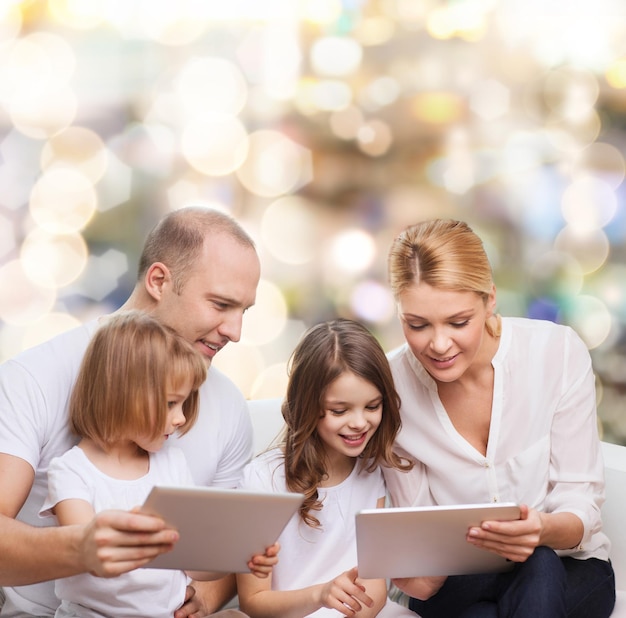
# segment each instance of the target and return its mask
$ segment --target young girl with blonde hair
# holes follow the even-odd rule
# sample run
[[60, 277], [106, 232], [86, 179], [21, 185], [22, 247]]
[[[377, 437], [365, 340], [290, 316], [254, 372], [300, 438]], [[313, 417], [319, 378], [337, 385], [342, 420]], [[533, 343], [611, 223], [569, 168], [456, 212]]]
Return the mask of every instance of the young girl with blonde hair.
[[[190, 486], [194, 483], [182, 450], [173, 446], [163, 447], [174, 433], [185, 433], [193, 426], [198, 412], [198, 390], [206, 376], [206, 365], [199, 353], [172, 330], [144, 312], [130, 311], [111, 316], [98, 328], [87, 349], [71, 397], [69, 410], [71, 430], [79, 437], [79, 443], [63, 455], [52, 460], [48, 472], [48, 496], [40, 513], [45, 516], [54, 515], [60, 525], [82, 524], [91, 521], [97, 512], [112, 509], [132, 510], [140, 506], [154, 485]], [[203, 573], [143, 568], [107, 579], [86, 573], [56, 580], [55, 591], [61, 602], [55, 614], [57, 618], [75, 616], [90, 618], [108, 616], [172, 618], [175, 611], [184, 603], [189, 576], [199, 579], [217, 579], [224, 574]], [[265, 576], [261, 561], [257, 574]], [[106, 551], [106, 539], [102, 539], [102, 551]]]

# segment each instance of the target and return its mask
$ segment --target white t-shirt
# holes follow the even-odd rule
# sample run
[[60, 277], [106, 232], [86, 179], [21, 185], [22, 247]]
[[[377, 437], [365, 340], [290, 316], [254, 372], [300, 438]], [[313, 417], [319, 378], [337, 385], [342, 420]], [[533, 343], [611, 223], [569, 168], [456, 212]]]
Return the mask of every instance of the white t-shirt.
[[[321, 523], [321, 528], [313, 528], [305, 524], [298, 513], [292, 517], [278, 539], [281, 546], [278, 563], [272, 570], [272, 590], [296, 590], [326, 582], [357, 565], [355, 516], [358, 511], [368, 508], [376, 508], [378, 500], [385, 497], [385, 486], [380, 468], [369, 474], [357, 462], [350, 476], [337, 486], [318, 489], [319, 498], [323, 503], [323, 509], [314, 513]], [[246, 489], [255, 491], [276, 492], [287, 491], [284, 468], [284, 459], [280, 449], [273, 449], [254, 458], [245, 468], [241, 485]], [[389, 608], [385, 608], [386, 615], [396, 617], [413, 614], [388, 600]], [[308, 616], [323, 617], [341, 617], [339, 611], [322, 608]]]
[[406, 344], [389, 355], [396, 388], [401, 398], [402, 428], [397, 439], [398, 453], [419, 461], [412, 471], [405, 473], [385, 469], [385, 480], [394, 506], [515, 501], [545, 512], [572, 512], [580, 518], [585, 528], [580, 547], [559, 553], [582, 559], [593, 557], [607, 559], [611, 542], [601, 531], [600, 508], [604, 501], [604, 471], [597, 429], [595, 385], [590, 356], [585, 345], [571, 328], [544, 321], [519, 318], [503, 318], [499, 348], [493, 359], [494, 385], [491, 421], [486, 456], [482, 455], [455, 430], [439, 398], [436, 384]]
[[[97, 321], [91, 321], [24, 352], [0, 365], [0, 451], [28, 461], [35, 471], [34, 485], [18, 516], [20, 520], [36, 526], [48, 525], [38, 515], [47, 493], [47, 470], [51, 460], [69, 450], [78, 441], [69, 431], [67, 416], [69, 398], [86, 348], [97, 326]], [[224, 374], [211, 367], [200, 391], [200, 409], [197, 422], [187, 434], [167, 441], [164, 449], [174, 444], [183, 449], [196, 484], [236, 488], [243, 467], [250, 459], [252, 452], [252, 427], [244, 396]], [[26, 614], [41, 616], [53, 616], [58, 603], [53, 591], [53, 581], [39, 584], [4, 589], [7, 599], [0, 616], [22, 616]]]
[[[171, 618], [175, 610], [183, 604], [188, 578], [183, 571], [174, 570], [141, 568], [114, 578], [101, 578], [86, 573], [56, 580], [55, 593], [62, 602], [56, 613], [56, 618], [67, 618], [78, 615], [82, 618], [99, 618], [103, 615], [109, 616]], [[48, 471], [48, 498], [44, 503], [41, 515], [54, 518], [50, 510], [60, 502], [67, 499], [83, 499], [93, 506], [96, 513], [109, 509], [129, 510], [142, 504], [151, 490], [156, 485], [193, 486], [193, 480], [183, 452], [176, 448], [164, 449], [150, 455], [149, 472], [140, 478], [131, 480], [115, 479], [102, 472], [88, 459], [82, 449], [75, 447], [52, 461]]]

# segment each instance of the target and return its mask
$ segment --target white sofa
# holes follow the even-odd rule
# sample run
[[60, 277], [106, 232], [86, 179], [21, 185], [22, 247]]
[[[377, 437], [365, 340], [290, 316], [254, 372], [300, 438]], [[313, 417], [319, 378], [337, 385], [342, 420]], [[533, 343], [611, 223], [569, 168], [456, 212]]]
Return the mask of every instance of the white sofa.
[[[606, 501], [603, 507], [603, 516], [604, 530], [611, 540], [612, 546], [611, 558], [616, 576], [617, 598], [616, 606], [612, 616], [619, 618], [626, 618], [626, 529], [624, 512], [626, 512], [626, 447], [603, 442], [602, 448], [605, 464], [606, 486]], [[283, 426], [283, 421], [280, 409], [281, 400], [277, 398], [252, 400], [248, 401], [254, 432], [254, 445], [255, 453], [261, 452], [278, 436]]]

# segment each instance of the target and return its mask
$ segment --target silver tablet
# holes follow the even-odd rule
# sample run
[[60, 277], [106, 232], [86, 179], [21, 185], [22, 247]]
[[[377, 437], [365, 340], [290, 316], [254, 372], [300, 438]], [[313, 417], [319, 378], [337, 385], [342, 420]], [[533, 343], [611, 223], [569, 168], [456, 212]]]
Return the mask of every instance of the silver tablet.
[[445, 506], [374, 509], [361, 511], [356, 516], [357, 549], [359, 576], [366, 578], [385, 578], [451, 575], [505, 571], [513, 567], [513, 563], [491, 552], [474, 547], [466, 539], [468, 529], [488, 520], [514, 520], [520, 517], [520, 507], [512, 503], [495, 503]]
[[296, 493], [267, 493], [230, 489], [199, 487], [188, 488], [155, 486], [142, 506], [142, 511], [159, 516], [179, 531], [180, 537], [173, 550], [157, 557], [149, 564], [149, 568], [164, 568], [232, 573], [249, 571], [247, 563], [254, 554], [263, 553], [266, 548], [275, 542], [289, 520], [302, 503], [304, 495]]

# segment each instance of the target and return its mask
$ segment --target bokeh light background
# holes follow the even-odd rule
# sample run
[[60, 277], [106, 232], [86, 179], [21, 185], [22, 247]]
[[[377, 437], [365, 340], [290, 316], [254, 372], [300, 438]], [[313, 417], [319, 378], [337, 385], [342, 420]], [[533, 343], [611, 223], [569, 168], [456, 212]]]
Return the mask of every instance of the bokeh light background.
[[246, 316], [242, 341], [223, 350], [215, 361], [250, 397], [282, 395], [288, 357], [305, 327], [340, 314], [364, 321], [388, 350], [402, 343], [394, 306], [386, 284], [386, 254], [393, 236], [407, 224], [433, 216], [463, 218], [482, 236], [493, 264], [501, 313], [545, 318], [572, 325], [590, 348], [597, 377], [599, 409], [604, 439], [626, 444], [626, 195], [624, 182], [626, 130], [626, 10], [623, 0], [82, 0], [0, 1], [0, 360], [68, 328], [119, 307], [133, 288], [138, 253], [148, 230], [166, 211], [195, 203], [231, 211], [257, 241], [264, 271], [256, 305]]

